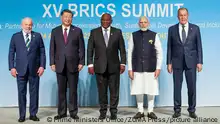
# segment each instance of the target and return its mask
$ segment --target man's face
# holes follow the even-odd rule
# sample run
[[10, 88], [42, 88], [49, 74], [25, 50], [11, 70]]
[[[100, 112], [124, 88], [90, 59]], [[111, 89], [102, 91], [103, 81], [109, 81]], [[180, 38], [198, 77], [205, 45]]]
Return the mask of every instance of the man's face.
[[101, 25], [103, 28], [107, 28], [111, 25], [112, 21], [112, 19], [110, 15], [108, 14], [104, 14], [101, 19]]
[[138, 24], [139, 24], [140, 29], [147, 29], [149, 25], [149, 21], [145, 18], [142, 18], [140, 19]]
[[179, 10], [178, 16], [179, 22], [179, 23], [184, 25], [185, 24], [188, 22], [188, 13], [184, 8], [183, 10]]
[[24, 19], [22, 22], [22, 28], [25, 33], [29, 33], [33, 30], [32, 29], [33, 24], [31, 19]]
[[62, 22], [63, 25], [66, 26], [70, 26], [72, 22], [72, 14], [67, 12], [64, 12], [61, 18]]

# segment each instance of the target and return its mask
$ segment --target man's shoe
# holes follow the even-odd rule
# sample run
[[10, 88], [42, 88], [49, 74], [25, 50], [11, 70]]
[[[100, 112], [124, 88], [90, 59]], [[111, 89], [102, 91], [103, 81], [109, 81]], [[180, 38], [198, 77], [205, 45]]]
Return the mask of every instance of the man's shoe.
[[133, 118], [133, 119], [137, 119], [141, 118], [145, 116], [144, 113], [138, 112]]
[[40, 121], [40, 119], [36, 116], [30, 116], [29, 119], [33, 121]]
[[157, 119], [157, 115], [156, 117], [155, 113], [151, 112], [147, 114], [147, 117], [153, 119]]
[[63, 115], [58, 115], [54, 117], [54, 120], [56, 120], [67, 117], [67, 115], [65, 114]]
[[194, 113], [196, 112], [189, 112], [189, 116], [192, 118], [196, 119], [197, 117], [198, 116]]
[[111, 120], [116, 120], [117, 118], [117, 114], [111, 114], [110, 119]]
[[177, 118], [181, 116], [181, 113], [179, 112], [175, 112], [172, 117], [175, 118]]
[[24, 122], [25, 120], [25, 118], [21, 118], [21, 116], [18, 120], [18, 122]]
[[99, 119], [102, 120], [106, 118], [106, 114], [100, 114]]
[[69, 116], [73, 119], [79, 119], [78, 115], [71, 115]]

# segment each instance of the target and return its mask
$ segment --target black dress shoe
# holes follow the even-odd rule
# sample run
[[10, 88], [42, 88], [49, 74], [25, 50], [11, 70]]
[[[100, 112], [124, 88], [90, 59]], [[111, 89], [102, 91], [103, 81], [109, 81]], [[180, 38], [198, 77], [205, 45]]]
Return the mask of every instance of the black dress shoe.
[[145, 116], [144, 113], [138, 112], [133, 118], [133, 119], [137, 119], [141, 118]]
[[71, 115], [69, 116], [73, 119], [79, 119], [78, 115]]
[[20, 118], [19, 117], [18, 122], [24, 122], [25, 120], [25, 118]]
[[181, 116], [181, 113], [179, 112], [175, 112], [172, 117], [175, 118], [177, 118]]
[[102, 120], [106, 118], [106, 114], [100, 114], [99, 119]]
[[30, 116], [29, 119], [33, 121], [40, 121], [40, 119], [36, 116]]
[[65, 114], [63, 115], [58, 115], [53, 118], [56, 120], [67, 117], [67, 115]]
[[198, 116], [194, 113], [196, 112], [189, 112], [189, 116], [192, 118], [196, 119], [197, 117]]
[[117, 114], [111, 114], [110, 119], [111, 120], [116, 120], [117, 118]]
[[157, 119], [157, 115], [156, 117], [155, 113], [151, 112], [147, 114], [147, 117], [153, 119]]

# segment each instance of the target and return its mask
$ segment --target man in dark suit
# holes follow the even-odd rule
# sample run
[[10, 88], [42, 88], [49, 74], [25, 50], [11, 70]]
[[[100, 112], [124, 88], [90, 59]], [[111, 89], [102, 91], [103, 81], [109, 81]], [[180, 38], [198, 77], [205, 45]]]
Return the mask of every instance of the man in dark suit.
[[37, 121], [39, 121], [39, 119], [36, 115], [38, 111], [39, 88], [39, 77], [43, 74], [45, 67], [46, 60], [45, 53], [45, 49], [41, 34], [33, 31], [32, 30], [33, 23], [31, 18], [24, 18], [22, 21], [21, 28], [22, 26], [22, 31], [16, 33], [12, 36], [9, 48], [9, 70], [11, 71], [11, 75], [16, 78], [17, 78], [18, 94], [19, 110], [19, 116], [18, 122], [23, 122], [25, 121], [26, 111], [26, 100], [27, 86], [27, 82], [29, 82], [30, 104], [30, 120]]
[[71, 25], [72, 21], [73, 13], [69, 10], [66, 9], [61, 12], [61, 15], [62, 25], [59, 26], [53, 29], [51, 34], [50, 47], [50, 64], [51, 68], [55, 73], [56, 71], [58, 86], [58, 115], [53, 118], [58, 119], [60, 119], [67, 116], [67, 102], [66, 98], [67, 86], [67, 81], [69, 85], [69, 106], [68, 104], [69, 109], [70, 117], [74, 119], [80, 119], [77, 115], [78, 111], [77, 100], [77, 93], [78, 79], [79, 73], [82, 69], [84, 64], [85, 64], [85, 48], [84, 43], [83, 34], [81, 29], [75, 26]]
[[185, 8], [180, 8], [178, 11], [178, 15], [179, 23], [175, 25], [170, 27], [168, 33], [167, 64], [167, 68], [169, 73], [173, 72], [174, 90], [174, 108], [175, 114], [174, 112], [173, 118], [177, 118], [177, 117], [181, 116], [181, 93], [183, 78], [183, 71], [185, 71], [185, 74], [188, 91], [188, 102], [189, 106], [188, 108], [189, 116], [193, 118], [197, 118], [197, 115], [195, 114], [196, 108], [195, 110], [196, 104], [196, 69], [197, 69], [199, 73], [202, 69], [203, 60], [203, 56], [201, 38], [200, 31], [199, 27], [195, 25], [188, 22], [188, 10]]
[[[88, 70], [90, 74], [96, 74], [97, 83], [99, 95], [100, 110], [100, 114], [99, 119], [105, 119], [107, 110], [108, 100], [107, 94], [108, 88], [109, 86], [110, 92], [110, 105], [111, 119], [116, 119], [117, 117], [117, 108], [119, 100], [119, 92], [120, 76], [124, 71], [125, 70], [126, 58], [125, 46], [124, 41], [121, 30], [110, 26], [112, 22], [112, 18], [110, 14], [106, 13], [102, 15], [101, 20], [101, 27], [91, 30], [91, 32], [88, 43], [87, 55], [88, 59], [87, 57]], [[118, 51], [120, 51], [120, 58], [119, 60]], [[93, 55], [94, 57], [94, 62], [93, 59]]]

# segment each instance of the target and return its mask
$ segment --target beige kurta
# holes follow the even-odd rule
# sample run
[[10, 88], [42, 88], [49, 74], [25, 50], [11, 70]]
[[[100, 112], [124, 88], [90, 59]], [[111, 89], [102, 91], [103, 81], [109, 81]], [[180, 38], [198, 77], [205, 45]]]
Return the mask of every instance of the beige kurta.
[[[131, 84], [130, 87], [131, 91], [131, 95], [149, 94], [150, 95], [159, 95], [159, 86], [158, 79], [154, 77], [155, 72], [134, 72], [134, 80], [131, 80]], [[155, 41], [155, 46], [157, 57], [157, 65], [156, 69], [161, 69], [163, 53], [162, 52], [162, 48], [160, 40], [158, 34], [156, 34]], [[133, 38], [132, 33], [128, 42], [128, 70], [132, 70], [132, 59], [133, 43]]]

